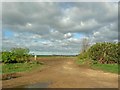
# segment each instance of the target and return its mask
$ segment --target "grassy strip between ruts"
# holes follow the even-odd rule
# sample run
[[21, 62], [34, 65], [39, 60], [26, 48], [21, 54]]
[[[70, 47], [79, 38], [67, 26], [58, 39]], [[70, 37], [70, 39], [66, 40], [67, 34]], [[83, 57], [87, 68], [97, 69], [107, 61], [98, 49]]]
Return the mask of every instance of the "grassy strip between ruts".
[[43, 65], [42, 64], [34, 63], [17, 63], [15, 64], [1, 64], [0, 67], [2, 66], [2, 70], [1, 68], [2, 72], [1, 70], [0, 72], [4, 74], [13, 73], [22, 72], [26, 72], [30, 71], [39, 67], [40, 69]]

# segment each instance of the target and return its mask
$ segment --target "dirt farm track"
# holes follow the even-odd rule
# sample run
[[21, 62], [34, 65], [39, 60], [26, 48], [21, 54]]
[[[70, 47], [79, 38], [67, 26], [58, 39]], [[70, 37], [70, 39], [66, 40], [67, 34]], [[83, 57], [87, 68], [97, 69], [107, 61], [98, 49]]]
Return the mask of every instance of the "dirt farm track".
[[[8, 80], [4, 80], [2, 83], [4, 89], [5, 86], [5, 88], [24, 87], [28, 85], [36, 85], [36, 88], [40, 86], [39, 84], [43, 84], [43, 85], [40, 87], [47, 88], [118, 88], [118, 75], [116, 74], [110, 73], [106, 73], [102, 71], [94, 70], [91, 69], [87, 67], [80, 66], [76, 64], [75, 63], [75, 57], [54, 57], [56, 58], [51, 57], [47, 57], [45, 58], [44, 57], [36, 59], [45, 63], [45, 67], [41, 70], [38, 70], [40, 69], [27, 73], [21, 73], [22, 76], [21, 77]], [[44, 84], [42, 83], [47, 83], [47, 85]]]

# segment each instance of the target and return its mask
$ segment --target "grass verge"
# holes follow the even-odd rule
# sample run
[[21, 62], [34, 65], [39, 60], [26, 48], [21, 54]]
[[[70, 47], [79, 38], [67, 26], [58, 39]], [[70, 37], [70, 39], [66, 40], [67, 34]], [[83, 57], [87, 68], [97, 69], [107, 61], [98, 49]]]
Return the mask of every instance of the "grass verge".
[[[88, 61], [84, 59], [78, 59], [77, 61], [76, 59], [76, 64], [81, 65], [87, 66], [95, 70], [101, 70], [105, 72], [115, 73], [118, 74], [119, 73], [120, 75], [120, 67], [118, 70], [118, 64], [98, 64], [100, 63], [94, 64], [90, 64], [89, 61]], [[88, 62], [88, 63], [87, 64], [87, 62]]]
[[118, 66], [117, 64], [92, 64], [91, 67], [93, 69], [101, 70], [105, 72], [118, 73], [118, 71], [120, 72], [119, 68], [118, 70]]
[[21, 72], [27, 72], [37, 68], [38, 66], [39, 68], [43, 66], [42, 64], [34, 63], [17, 63], [15, 64], [2, 64], [2, 74], [14, 73]]

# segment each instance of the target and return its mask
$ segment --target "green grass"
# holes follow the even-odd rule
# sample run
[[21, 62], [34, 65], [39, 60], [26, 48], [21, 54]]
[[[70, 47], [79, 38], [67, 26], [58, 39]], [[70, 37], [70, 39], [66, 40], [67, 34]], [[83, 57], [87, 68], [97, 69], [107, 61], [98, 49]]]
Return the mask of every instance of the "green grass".
[[105, 72], [116, 73], [118, 73], [118, 71], [120, 75], [120, 68], [118, 70], [118, 64], [102, 64], [96, 63], [98, 64], [91, 64], [93, 63], [89, 64], [91, 63], [88, 64], [86, 63], [90, 61], [83, 59], [79, 59], [79, 57], [76, 61], [76, 64], [80, 65], [84, 65], [96, 70], [101, 70]]
[[93, 69], [102, 70], [102, 71], [114, 73], [118, 73], [118, 70], [119, 70], [120, 73], [120, 70], [118, 69], [118, 65], [116, 64], [92, 64], [91, 67]]
[[0, 68], [2, 66], [2, 73], [12, 73], [21, 72], [25, 72], [30, 71], [37, 68], [38, 67], [42, 67], [43, 65], [35, 63], [17, 63], [15, 64], [5, 64], [1, 65]]
[[76, 64], [81, 65], [85, 64], [85, 60], [83, 59], [78, 59], [80, 60], [76, 60]]

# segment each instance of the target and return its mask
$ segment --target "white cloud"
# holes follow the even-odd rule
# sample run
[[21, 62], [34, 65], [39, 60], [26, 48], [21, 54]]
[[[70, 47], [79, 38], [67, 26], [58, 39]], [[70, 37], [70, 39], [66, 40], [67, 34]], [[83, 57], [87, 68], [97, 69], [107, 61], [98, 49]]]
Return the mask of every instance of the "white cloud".
[[32, 24], [31, 23], [27, 23], [26, 26], [28, 28], [32, 27]]
[[97, 36], [101, 33], [97, 31], [97, 32], [92, 33], [94, 34], [92, 35]]
[[70, 33], [66, 33], [65, 35], [64, 33], [64, 38], [69, 38], [73, 35]]
[[[7, 34], [7, 30], [11, 31], [14, 35], [9, 38], [5, 38], [4, 34], [3, 37], [3, 48], [8, 48], [15, 47], [19, 46], [28, 47], [33, 51], [37, 50], [41, 52], [50, 52], [50, 51], [55, 53], [59, 52], [63, 53], [63, 52], [67, 54], [69, 52], [74, 54], [79, 52], [80, 50], [81, 39], [84, 37], [82, 36], [90, 38], [93, 43], [95, 42], [110, 41], [108, 42], [116, 41], [118, 37], [118, 16], [117, 18], [118, 12], [118, 7], [117, 3], [111, 3], [85, 2], [67, 2], [61, 2], [63, 3], [57, 2], [46, 2], [48, 3], [40, 2], [34, 2], [30, 3], [26, 2], [13, 3], [15, 2], [7, 3], [3, 2], [2, 15], [4, 16], [2, 17], [3, 23], [2, 21], [3, 27], [3, 32], [4, 30]], [[73, 34], [76, 33], [80, 33], [76, 35]]]

